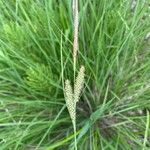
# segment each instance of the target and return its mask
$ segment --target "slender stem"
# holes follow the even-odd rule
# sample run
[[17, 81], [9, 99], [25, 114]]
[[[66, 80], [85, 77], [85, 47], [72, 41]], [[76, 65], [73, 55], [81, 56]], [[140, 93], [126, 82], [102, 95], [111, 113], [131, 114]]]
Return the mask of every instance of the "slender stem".
[[74, 147], [75, 145], [75, 150], [77, 150], [77, 146], [76, 133], [76, 121], [74, 119], [73, 123], [74, 133], [74, 140], [75, 144]]
[[64, 88], [64, 69], [63, 62], [63, 58], [62, 45], [62, 31], [61, 34], [61, 45], [60, 49], [61, 53], [61, 74], [62, 80], [63, 90]]

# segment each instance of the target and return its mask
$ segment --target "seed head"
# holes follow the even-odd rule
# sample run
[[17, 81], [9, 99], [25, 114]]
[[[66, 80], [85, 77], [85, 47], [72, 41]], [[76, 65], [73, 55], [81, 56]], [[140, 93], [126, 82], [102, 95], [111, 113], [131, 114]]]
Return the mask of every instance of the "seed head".
[[75, 105], [73, 97], [73, 93], [71, 85], [69, 80], [66, 80], [65, 83], [65, 90], [64, 88], [65, 91], [64, 92], [66, 104], [71, 118], [73, 122], [74, 120], [75, 122], [76, 116]]
[[79, 69], [78, 75], [75, 82], [74, 89], [74, 99], [75, 103], [79, 101], [79, 99], [82, 89], [84, 85], [84, 82], [85, 70], [84, 66], [81, 66], [80, 71]]

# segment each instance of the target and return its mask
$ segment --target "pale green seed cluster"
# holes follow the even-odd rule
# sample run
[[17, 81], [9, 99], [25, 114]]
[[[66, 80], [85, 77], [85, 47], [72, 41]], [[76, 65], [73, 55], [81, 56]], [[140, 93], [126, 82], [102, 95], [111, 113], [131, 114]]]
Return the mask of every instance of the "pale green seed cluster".
[[78, 75], [75, 82], [74, 89], [74, 101], [77, 102], [79, 101], [79, 99], [84, 83], [84, 76], [85, 70], [84, 66], [81, 66], [80, 70], [79, 71]]
[[72, 120], [75, 120], [76, 118], [75, 108], [75, 104], [73, 98], [73, 93], [71, 85], [69, 80], [66, 80], [65, 83], [65, 97], [66, 103], [70, 116]]
[[84, 66], [81, 66], [80, 71], [79, 69], [78, 75], [75, 81], [74, 88], [74, 93], [73, 91], [69, 80], [66, 80], [65, 83], [65, 91], [64, 91], [66, 103], [70, 116], [73, 122], [74, 121], [76, 120], [76, 104], [79, 100], [80, 96], [84, 83], [85, 70]]

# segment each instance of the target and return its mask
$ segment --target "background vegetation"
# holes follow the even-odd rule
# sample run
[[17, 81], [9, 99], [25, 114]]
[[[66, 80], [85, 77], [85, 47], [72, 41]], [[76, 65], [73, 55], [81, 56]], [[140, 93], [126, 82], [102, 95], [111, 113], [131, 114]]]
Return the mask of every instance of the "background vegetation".
[[[54, 150], [71, 149], [74, 144], [73, 129], [64, 100], [62, 81], [62, 73], [64, 78], [68, 78], [73, 82], [72, 59], [72, 40], [73, 36], [71, 0], [66, 0], [1, 0], [0, 3], [0, 149], [5, 150]], [[79, 70], [79, 64], [85, 64], [86, 72], [86, 81], [84, 90], [80, 101], [77, 106], [77, 141], [79, 150], [112, 150], [149, 149], [150, 145], [150, 128], [149, 130], [150, 116], [149, 112], [150, 104], [150, 42], [148, 33], [150, 32], [150, 15], [149, 1], [139, 0], [134, 3], [130, 0], [80, 0], [79, 50], [77, 67]], [[63, 68], [60, 61], [63, 60]], [[61, 52], [63, 56], [61, 59]]]

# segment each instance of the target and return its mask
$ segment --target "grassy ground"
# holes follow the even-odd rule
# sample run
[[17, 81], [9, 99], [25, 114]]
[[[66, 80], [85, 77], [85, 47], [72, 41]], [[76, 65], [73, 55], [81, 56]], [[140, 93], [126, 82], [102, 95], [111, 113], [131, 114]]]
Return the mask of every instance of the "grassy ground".
[[[74, 141], [72, 124], [66, 107], [63, 93], [62, 78], [62, 73], [65, 79], [68, 78], [73, 82], [72, 59], [72, 44], [73, 36], [71, 4], [70, 0], [14, 0], [10, 1], [0, 0], [0, 150], [62, 150], [73, 149]], [[150, 148], [150, 128], [149, 130], [150, 116], [149, 112], [150, 106], [150, 41], [147, 35], [150, 31], [150, 10], [148, 5], [148, 1], [141, 0], [137, 0], [135, 7], [131, 7], [131, 0], [112, 0], [108, 1], [104, 0], [80, 0], [79, 52], [78, 57], [77, 70], [80, 64], [84, 64], [86, 69], [86, 82], [81, 99], [77, 106], [77, 141], [79, 150], [128, 150], [132, 149], [147, 150]], [[63, 58], [63, 69], [61, 64]], [[61, 52], [63, 57], [61, 59]]]

